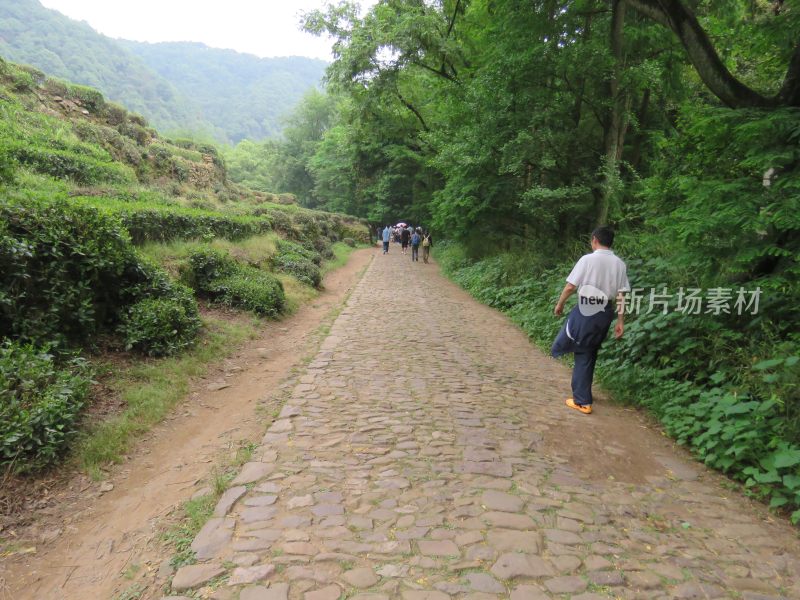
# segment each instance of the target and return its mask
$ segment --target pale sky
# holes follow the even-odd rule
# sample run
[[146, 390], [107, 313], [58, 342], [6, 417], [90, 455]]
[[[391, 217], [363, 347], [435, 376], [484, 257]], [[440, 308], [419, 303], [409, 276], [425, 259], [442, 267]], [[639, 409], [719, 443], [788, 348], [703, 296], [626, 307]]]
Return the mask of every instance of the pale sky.
[[[85, 21], [96, 30], [109, 37], [148, 42], [175, 41], [187, 41], [202, 42], [211, 47], [231, 49], [264, 57], [287, 56], [295, 55], [331, 60], [330, 50], [331, 40], [302, 32], [299, 28], [299, 17], [301, 12], [324, 7], [327, 0], [84, 0], [40, 0], [43, 5], [74, 19]], [[377, 0], [360, 0], [362, 10], [374, 4]]]

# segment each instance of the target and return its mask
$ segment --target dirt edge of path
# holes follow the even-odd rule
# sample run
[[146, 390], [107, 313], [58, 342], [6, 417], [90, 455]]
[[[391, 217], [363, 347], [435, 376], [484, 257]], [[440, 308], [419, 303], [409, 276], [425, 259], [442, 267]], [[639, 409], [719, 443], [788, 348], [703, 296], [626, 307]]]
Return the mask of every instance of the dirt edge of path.
[[19, 552], [0, 558], [0, 599], [32, 599], [111, 598], [135, 582], [143, 582], [139, 599], [161, 598], [158, 582], [164, 576], [164, 543], [159, 539], [182, 504], [206, 485], [214, 465], [228, 460], [241, 444], [258, 440], [283, 402], [283, 392], [290, 387], [292, 378], [326, 335], [326, 323], [333, 320], [375, 255], [374, 247], [354, 251], [346, 265], [326, 275], [322, 294], [286, 320], [268, 323], [255, 339], [248, 342], [229, 358], [209, 368], [205, 376], [194, 381], [186, 399], [140, 441], [129, 460], [111, 470], [108, 479], [113, 489], [91, 482], [80, 473], [57, 494], [62, 502], [38, 512], [17, 546]]

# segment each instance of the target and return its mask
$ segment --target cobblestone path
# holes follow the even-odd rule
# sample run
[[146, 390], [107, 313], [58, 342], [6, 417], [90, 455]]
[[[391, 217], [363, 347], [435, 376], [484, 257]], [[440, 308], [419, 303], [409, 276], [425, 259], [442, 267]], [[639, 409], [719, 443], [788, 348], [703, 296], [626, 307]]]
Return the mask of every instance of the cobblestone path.
[[221, 499], [212, 518], [193, 542], [199, 563], [179, 569], [173, 580], [173, 594], [239, 600], [511, 600], [629, 598], [800, 598], [800, 550], [794, 530], [784, 522], [769, 518], [699, 465], [684, 468], [677, 454], [644, 481], [633, 483], [603, 472], [585, 476], [593, 457], [570, 461], [543, 441], [549, 435], [565, 446], [580, 444], [573, 433], [602, 425], [602, 411], [622, 410], [601, 406], [592, 417], [571, 412], [562, 405], [569, 386], [569, 371], [533, 348], [505, 317], [473, 301], [439, 274], [435, 265], [413, 264], [394, 247], [387, 257], [378, 253], [260, 446]]

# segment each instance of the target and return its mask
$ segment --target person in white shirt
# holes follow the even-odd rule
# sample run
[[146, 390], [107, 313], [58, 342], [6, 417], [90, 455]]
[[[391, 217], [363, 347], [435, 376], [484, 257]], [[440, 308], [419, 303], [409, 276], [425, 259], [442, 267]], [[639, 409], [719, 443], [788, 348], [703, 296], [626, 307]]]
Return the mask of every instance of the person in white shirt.
[[569, 353], [574, 353], [574, 364], [572, 379], [572, 397], [566, 400], [567, 406], [585, 414], [591, 414], [593, 401], [591, 390], [593, 375], [599, 349], [614, 319], [614, 307], [611, 300], [616, 298], [617, 316], [614, 332], [617, 339], [622, 337], [624, 330], [624, 292], [630, 291], [626, 265], [611, 249], [614, 239], [614, 231], [607, 227], [598, 227], [592, 232], [591, 245], [593, 252], [580, 258], [567, 278], [567, 282], [554, 309], [554, 314], [561, 317], [567, 299], [577, 291], [579, 301], [569, 314], [551, 349], [551, 354], [556, 357]]

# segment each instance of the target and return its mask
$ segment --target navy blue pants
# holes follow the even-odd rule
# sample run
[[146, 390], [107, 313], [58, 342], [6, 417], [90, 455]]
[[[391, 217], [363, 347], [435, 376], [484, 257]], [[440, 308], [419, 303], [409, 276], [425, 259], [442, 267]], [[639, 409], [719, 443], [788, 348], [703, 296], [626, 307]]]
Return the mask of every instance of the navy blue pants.
[[[591, 388], [599, 349], [610, 327], [613, 314], [609, 312], [587, 318], [573, 311], [565, 322], [555, 340], [551, 349], [551, 353], [555, 358], [568, 353], [574, 354], [574, 366], [572, 376], [572, 391], [574, 403], [581, 405], [591, 405], [593, 401]], [[571, 339], [566, 333], [569, 325], [570, 333], [575, 339]], [[585, 343], [580, 343], [583, 336]]]

